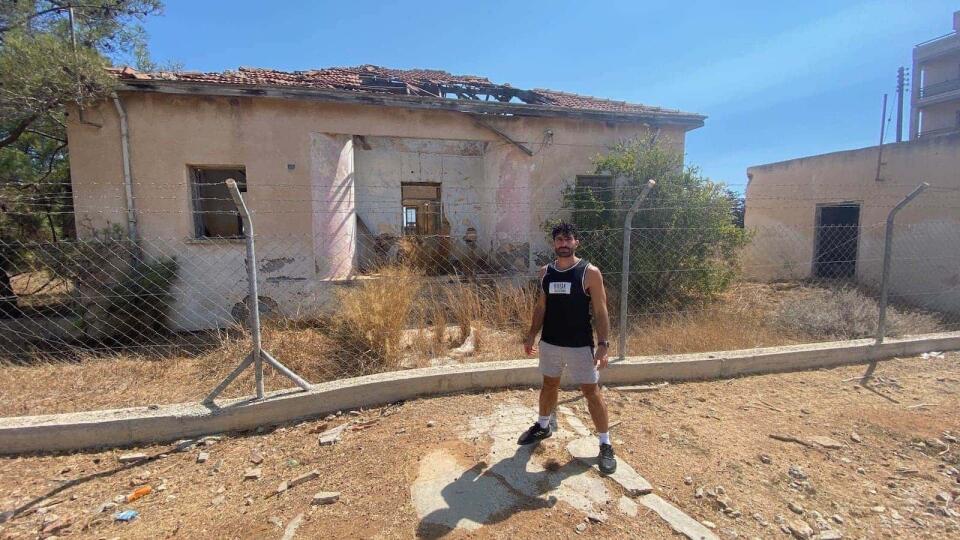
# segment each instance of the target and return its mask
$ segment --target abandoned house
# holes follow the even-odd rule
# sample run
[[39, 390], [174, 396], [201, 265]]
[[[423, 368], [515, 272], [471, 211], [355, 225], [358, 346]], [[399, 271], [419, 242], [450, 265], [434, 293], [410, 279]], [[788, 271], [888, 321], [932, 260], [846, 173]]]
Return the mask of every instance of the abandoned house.
[[245, 295], [243, 224], [222, 182], [236, 178], [254, 218], [262, 294], [285, 313], [301, 313], [316, 305], [336, 285], [359, 275], [404, 236], [443, 237], [449, 244], [441, 254], [453, 268], [460, 256], [490, 255], [502, 266], [526, 273], [547, 248], [542, 223], [556, 216], [563, 188], [579, 181], [595, 185], [612, 180], [593, 176], [592, 158], [619, 140], [657, 133], [658, 138], [682, 152], [686, 132], [704, 125], [702, 115], [548, 90], [523, 90], [475, 76], [459, 76], [436, 70], [400, 70], [364, 66], [291, 72], [247, 68], [219, 73], [141, 73], [128, 68], [113, 70], [120, 83], [115, 99], [70, 114], [68, 129], [77, 231], [81, 238], [116, 225], [141, 242], [147, 257], [174, 256], [180, 261], [175, 288], [174, 325], [181, 329], [209, 328], [225, 322]]

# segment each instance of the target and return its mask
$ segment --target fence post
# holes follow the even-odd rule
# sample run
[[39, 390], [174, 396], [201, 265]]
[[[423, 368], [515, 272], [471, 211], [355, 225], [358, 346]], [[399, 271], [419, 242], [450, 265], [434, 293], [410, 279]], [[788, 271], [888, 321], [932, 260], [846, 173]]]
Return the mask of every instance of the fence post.
[[651, 179], [646, 183], [641, 192], [627, 212], [624, 223], [624, 229], [621, 274], [621, 285], [619, 309], [619, 331], [618, 346], [619, 360], [624, 361], [626, 354], [626, 344], [628, 304], [628, 295], [632, 220], [640, 205], [655, 184], [655, 180]]
[[879, 313], [876, 337], [876, 345], [882, 344], [885, 336], [886, 317], [886, 313], [888, 301], [889, 283], [889, 277], [892, 254], [892, 243], [894, 227], [894, 220], [897, 213], [911, 201], [925, 190], [930, 185], [923, 181], [910, 193], [890, 211], [886, 221], [884, 251], [881, 284], [881, 295], [879, 307]]
[[246, 265], [248, 280], [249, 310], [248, 323], [252, 338], [252, 349], [250, 354], [204, 399], [204, 403], [210, 403], [250, 364], [254, 364], [256, 383], [256, 397], [261, 400], [264, 396], [263, 369], [264, 360], [303, 389], [310, 390], [310, 383], [303, 379], [263, 350], [261, 344], [261, 328], [260, 324], [256, 261], [253, 222], [251, 216], [234, 179], [227, 179], [225, 183], [243, 219], [246, 242]]

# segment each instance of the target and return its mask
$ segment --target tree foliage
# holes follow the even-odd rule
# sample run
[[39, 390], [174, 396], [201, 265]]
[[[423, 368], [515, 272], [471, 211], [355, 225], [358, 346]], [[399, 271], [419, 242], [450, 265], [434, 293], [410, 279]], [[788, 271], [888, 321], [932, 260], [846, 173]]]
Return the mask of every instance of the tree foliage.
[[683, 155], [651, 137], [620, 142], [605, 154], [594, 158], [596, 173], [614, 178], [613, 185], [605, 189], [571, 186], [564, 192], [565, 206], [572, 209], [573, 221], [585, 232], [580, 251], [581, 255], [598, 264], [612, 280], [613, 288], [619, 288], [622, 265], [624, 219], [628, 209], [650, 178], [657, 182], [632, 219], [629, 278], [629, 300], [633, 308], [680, 306], [696, 301], [710, 300], [728, 288], [738, 273], [738, 252], [750, 239], [739, 222], [737, 199], [728, 188], [703, 176], [696, 167], [683, 167]]
[[72, 198], [70, 188], [65, 119], [66, 107], [71, 104], [82, 108], [107, 96], [114, 88], [114, 80], [105, 69], [114, 60], [129, 56], [149, 63], [141, 21], [149, 15], [161, 12], [161, 0], [1, 0], [0, 5], [0, 316], [15, 302], [8, 273], [22, 256], [14, 246], [25, 241], [54, 240], [73, 234]]

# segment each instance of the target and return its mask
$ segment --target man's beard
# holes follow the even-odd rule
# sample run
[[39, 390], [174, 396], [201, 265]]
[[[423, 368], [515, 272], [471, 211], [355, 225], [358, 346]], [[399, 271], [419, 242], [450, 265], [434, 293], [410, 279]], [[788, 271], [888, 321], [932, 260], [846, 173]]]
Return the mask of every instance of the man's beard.
[[572, 257], [574, 254], [574, 249], [565, 247], [563, 248], [555, 248], [555, 254], [559, 257]]

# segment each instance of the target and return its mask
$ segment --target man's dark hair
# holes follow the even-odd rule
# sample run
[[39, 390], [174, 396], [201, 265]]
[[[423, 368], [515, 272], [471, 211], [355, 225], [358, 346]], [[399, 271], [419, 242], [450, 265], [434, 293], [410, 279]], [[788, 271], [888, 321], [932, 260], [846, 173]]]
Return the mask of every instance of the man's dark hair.
[[575, 239], [578, 239], [578, 232], [575, 225], [571, 223], [561, 222], [553, 226], [551, 232], [552, 239], [555, 239], [559, 236], [569, 236]]

